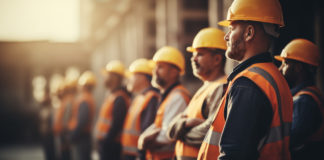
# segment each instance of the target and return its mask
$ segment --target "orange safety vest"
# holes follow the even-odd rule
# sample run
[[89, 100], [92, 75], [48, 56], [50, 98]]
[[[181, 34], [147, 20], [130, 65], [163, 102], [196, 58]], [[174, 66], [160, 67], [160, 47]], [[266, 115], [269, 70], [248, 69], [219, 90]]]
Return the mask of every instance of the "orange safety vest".
[[[114, 103], [117, 98], [121, 96], [125, 101], [126, 103], [127, 109], [127, 111], [131, 100], [130, 99], [129, 95], [123, 90], [118, 90], [114, 92], [109, 96], [108, 97], [102, 106], [99, 115], [99, 117], [96, 124], [96, 133], [95, 131], [96, 136], [95, 136], [98, 141], [102, 140], [108, 133], [112, 124], [113, 114]], [[121, 135], [118, 135], [115, 140], [116, 142], [120, 142]]]
[[[320, 92], [319, 89], [314, 86], [310, 86], [303, 89], [294, 95], [294, 100], [298, 98], [301, 95], [308, 95], [312, 97], [317, 103], [322, 116], [322, 122], [320, 128], [306, 140], [310, 142], [319, 141], [323, 141], [324, 139], [324, 110], [323, 101], [323, 97]], [[305, 107], [307, 107], [306, 105]]]
[[[186, 102], [188, 104], [190, 100], [190, 94], [188, 90], [181, 85], [177, 85], [179, 86], [174, 87], [167, 96], [164, 100], [160, 105], [158, 110], [156, 116], [154, 123], [157, 128], [162, 128], [162, 124], [164, 115], [164, 113], [167, 113], [167, 111], [165, 111], [165, 107], [167, 106], [169, 101], [175, 93], [180, 93]], [[156, 151], [153, 152], [149, 151], [146, 152], [146, 158], [149, 160], [155, 160], [170, 159], [174, 157], [174, 143], [173, 143], [169, 145], [166, 145], [160, 149]]]
[[201, 146], [198, 157], [199, 160], [208, 160], [217, 158], [220, 154], [220, 148], [219, 144], [225, 123], [224, 114], [224, 110], [228, 93], [235, 80], [241, 77], [245, 77], [251, 80], [264, 92], [271, 104], [273, 112], [273, 118], [266, 136], [260, 141], [258, 149], [259, 153], [259, 160], [290, 160], [289, 144], [289, 140], [292, 118], [292, 108], [293, 106], [291, 93], [286, 81], [277, 68], [273, 63], [269, 62], [270, 63], [258, 63], [252, 65], [245, 70], [241, 72], [231, 81], [219, 107], [216, 112], [214, 120]]
[[60, 105], [56, 110], [54, 116], [53, 131], [55, 135], [60, 135], [62, 133], [63, 129], [63, 118], [67, 103], [67, 98], [65, 98], [61, 100]]
[[143, 111], [147, 108], [148, 104], [153, 97], [159, 98], [159, 93], [153, 90], [148, 90], [145, 94], [141, 94], [137, 96], [136, 97], [133, 101], [126, 117], [122, 135], [122, 140], [121, 140], [123, 147], [123, 152], [128, 155], [131, 155], [138, 156], [137, 144], [139, 137], [141, 133], [141, 115]]
[[[190, 118], [195, 118], [204, 119], [202, 113], [202, 108], [203, 104], [207, 97], [215, 91], [215, 89], [227, 83], [227, 81], [226, 76], [224, 76], [218, 80], [214, 82], [210, 82], [201, 87], [196, 93], [191, 100], [185, 112], [189, 119]], [[177, 140], [175, 149], [175, 153], [178, 160], [191, 160], [197, 159], [198, 154], [199, 150], [199, 147], [192, 146], [185, 143], [180, 140]]]
[[87, 92], [82, 92], [80, 97], [75, 104], [74, 106], [73, 104], [72, 112], [70, 120], [68, 124], [68, 128], [71, 132], [72, 131], [77, 127], [78, 121], [79, 110], [81, 103], [85, 102], [88, 104], [89, 110], [88, 117], [87, 119], [89, 120], [87, 125], [84, 129], [85, 132], [90, 133], [92, 128], [92, 121], [94, 117], [95, 109], [95, 102], [93, 97], [91, 93]]

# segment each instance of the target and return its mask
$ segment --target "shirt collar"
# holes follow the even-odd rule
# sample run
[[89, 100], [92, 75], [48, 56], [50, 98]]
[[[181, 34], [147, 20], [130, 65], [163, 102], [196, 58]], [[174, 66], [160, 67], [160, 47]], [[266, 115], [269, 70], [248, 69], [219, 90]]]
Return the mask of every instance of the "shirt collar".
[[292, 95], [295, 95], [296, 94], [301, 90], [309, 86], [313, 86], [314, 84], [314, 82], [310, 81], [305, 81], [301, 83], [292, 88], [291, 91]]
[[233, 72], [228, 76], [227, 80], [230, 81], [238, 74], [250, 66], [257, 63], [273, 62], [273, 60], [271, 54], [268, 52], [264, 52], [266, 53], [262, 53], [254, 56], [248, 59], [241, 63], [233, 69]]
[[149, 91], [151, 90], [159, 92], [159, 90], [151, 86], [150, 86], [146, 88], [140, 93], [144, 95], [145, 94]]
[[181, 82], [177, 82], [173, 84], [169, 87], [169, 88], [165, 90], [166, 91], [162, 94], [160, 103], [162, 103], [164, 100], [168, 95], [172, 89], [181, 84], [179, 83]]

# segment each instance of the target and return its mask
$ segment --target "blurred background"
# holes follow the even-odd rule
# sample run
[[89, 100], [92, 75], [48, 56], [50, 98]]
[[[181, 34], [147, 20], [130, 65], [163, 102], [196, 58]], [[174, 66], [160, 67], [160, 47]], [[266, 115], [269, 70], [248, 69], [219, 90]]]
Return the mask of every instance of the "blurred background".
[[[218, 26], [217, 22], [225, 18], [228, 8], [233, 0], [0, 0], [0, 127], [0, 159], [33, 159], [45, 159], [41, 149], [39, 112], [41, 107], [38, 99], [44, 96], [46, 88], [53, 79], [58, 79], [63, 76], [69, 71], [78, 74], [86, 70], [92, 70], [98, 77], [98, 84], [94, 92], [98, 108], [102, 102], [105, 95], [105, 90], [100, 72], [109, 60], [119, 59], [128, 66], [132, 61], [138, 58], [151, 58], [157, 49], [163, 46], [168, 45], [176, 47], [182, 51], [186, 58], [186, 73], [182, 80], [192, 93], [201, 85], [200, 81], [193, 77], [189, 60], [191, 55], [184, 50], [191, 44], [194, 37], [199, 30], [205, 27], [218, 27], [226, 31], [226, 29]], [[280, 0], [282, 7], [286, 26], [281, 29], [281, 34], [272, 47], [272, 54], [280, 54], [282, 48], [290, 41], [295, 38], [305, 38], [315, 42], [323, 54], [324, 44], [324, 12], [322, 3], [318, 0]], [[318, 82], [323, 91], [323, 62], [319, 68]], [[236, 63], [228, 60], [226, 68], [227, 73], [231, 72]], [[324, 57], [322, 53], [321, 57], [322, 61]]]

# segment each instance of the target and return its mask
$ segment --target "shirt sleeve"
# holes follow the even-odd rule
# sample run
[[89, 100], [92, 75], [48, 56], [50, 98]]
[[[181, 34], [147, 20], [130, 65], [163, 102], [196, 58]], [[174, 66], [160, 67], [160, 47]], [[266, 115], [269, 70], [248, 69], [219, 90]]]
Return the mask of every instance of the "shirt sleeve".
[[290, 145], [292, 149], [296, 149], [300, 147], [304, 144], [306, 139], [314, 133], [320, 126], [321, 120], [321, 116], [319, 108], [316, 106], [318, 105], [312, 97], [308, 95], [300, 95], [293, 103], [293, 117], [291, 134]]
[[144, 132], [147, 127], [148, 127], [154, 122], [157, 110], [158, 102], [158, 97], [154, 97], [156, 96], [152, 97], [148, 103], [148, 104], [145, 110], [142, 112], [141, 117], [141, 133]]
[[122, 96], [118, 96], [120, 97], [117, 97], [114, 103], [113, 110], [112, 124], [110, 129], [104, 141], [107, 142], [111, 142], [117, 137], [119, 133], [121, 133], [123, 126], [125, 118], [127, 111], [127, 107], [128, 107], [123, 97]]
[[78, 118], [76, 119], [78, 119], [76, 127], [71, 133], [71, 139], [74, 140], [78, 138], [81, 134], [81, 133], [84, 128], [88, 124], [89, 116], [89, 107], [88, 103], [86, 103], [85, 101], [81, 103], [79, 109], [78, 114]]
[[226, 105], [225, 109], [224, 114], [226, 121], [220, 141], [220, 155], [217, 159], [224, 160], [257, 160], [259, 155], [258, 150], [258, 145], [262, 137], [264, 137], [271, 123], [273, 113], [272, 108], [269, 101], [266, 96], [258, 86], [253, 82], [249, 79], [243, 77], [236, 80], [233, 84], [228, 94]]
[[165, 108], [165, 113], [163, 117], [162, 127], [160, 132], [156, 139], [157, 142], [162, 143], [170, 143], [174, 141], [170, 139], [169, 139], [167, 135], [167, 131], [169, 123], [173, 120], [172, 119], [180, 113], [184, 111], [187, 105], [187, 104], [184, 98], [180, 93], [176, 92], [177, 93], [170, 93], [174, 95], [171, 96], [171, 98]]

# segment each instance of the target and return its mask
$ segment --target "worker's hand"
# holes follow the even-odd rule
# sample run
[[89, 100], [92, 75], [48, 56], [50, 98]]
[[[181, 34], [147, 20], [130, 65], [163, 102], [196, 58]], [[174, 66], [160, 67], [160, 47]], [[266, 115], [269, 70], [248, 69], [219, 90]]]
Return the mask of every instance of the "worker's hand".
[[161, 130], [160, 128], [152, 128], [148, 130], [147, 130], [140, 135], [138, 142], [138, 149], [140, 150], [147, 149], [147, 148], [149, 145], [150, 142], [151, 144], [153, 140], [154, 142], [156, 137], [157, 137]]
[[188, 117], [187, 114], [181, 114], [181, 116], [179, 117], [183, 118], [187, 118]]
[[204, 122], [205, 120], [197, 118], [187, 118], [186, 122], [185, 123], [185, 128], [191, 128], [196, 126]]

